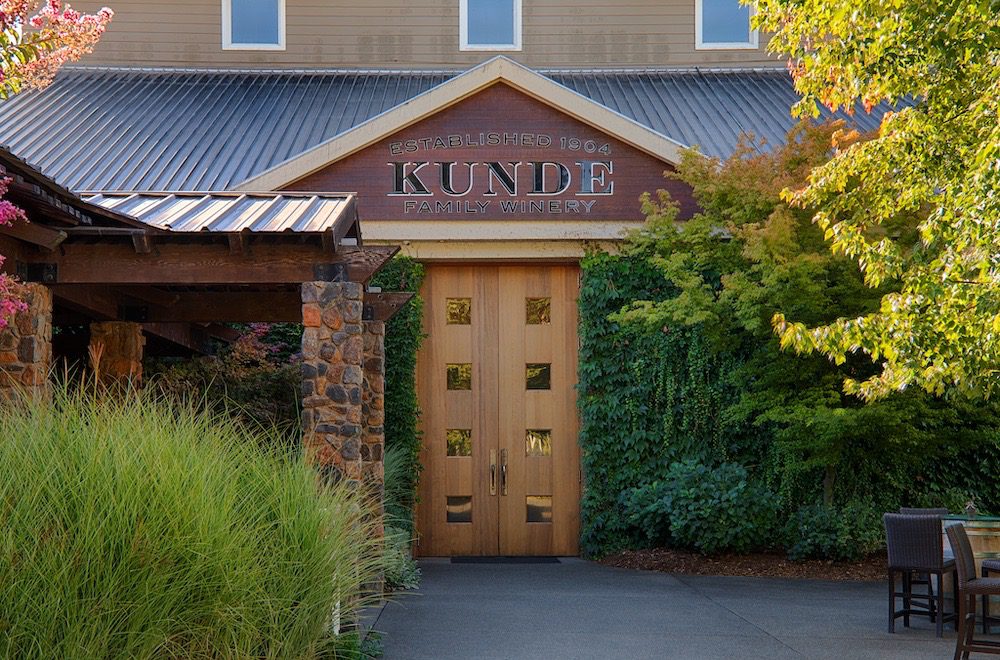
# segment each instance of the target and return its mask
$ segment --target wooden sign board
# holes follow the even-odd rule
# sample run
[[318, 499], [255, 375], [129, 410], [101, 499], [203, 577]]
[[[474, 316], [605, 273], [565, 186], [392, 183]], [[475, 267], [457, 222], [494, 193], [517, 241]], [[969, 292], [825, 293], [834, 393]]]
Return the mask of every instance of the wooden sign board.
[[640, 194], [666, 188], [681, 204], [681, 218], [689, 217], [696, 210], [688, 186], [663, 175], [673, 167], [504, 84], [497, 84], [289, 186], [289, 190], [357, 192], [360, 211], [366, 220], [457, 220], [480, 221], [513, 220], [642, 221]]

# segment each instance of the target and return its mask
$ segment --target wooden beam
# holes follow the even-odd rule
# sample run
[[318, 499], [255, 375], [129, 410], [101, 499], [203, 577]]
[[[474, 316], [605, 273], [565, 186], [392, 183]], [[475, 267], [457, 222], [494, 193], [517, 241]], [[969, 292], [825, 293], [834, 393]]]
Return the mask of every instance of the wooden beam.
[[231, 255], [227, 244], [196, 244], [158, 243], [150, 255], [137, 254], [131, 245], [64, 243], [58, 253], [39, 255], [24, 254], [24, 261], [55, 264], [58, 273], [56, 284], [140, 285], [298, 284], [310, 281], [332, 279], [345, 269], [348, 281], [365, 283], [399, 251], [397, 247], [344, 248], [335, 255], [325, 254], [319, 245], [299, 244], [262, 244], [255, 247], [252, 256]]
[[229, 326], [216, 323], [204, 325], [204, 331], [212, 337], [228, 342], [234, 342], [242, 336], [242, 333]]
[[12, 225], [0, 225], [0, 232], [13, 238], [39, 246], [49, 251], [55, 250], [68, 236], [67, 232], [49, 228], [34, 222], [15, 221]]
[[366, 292], [364, 299], [365, 320], [388, 321], [397, 313], [412, 299], [415, 294], [408, 292]]
[[[89, 315], [99, 320], [120, 320], [123, 307], [143, 307], [144, 322], [161, 324], [180, 323], [211, 324], [264, 322], [269, 323], [301, 323], [301, 298], [299, 289], [283, 291], [207, 292], [164, 292], [159, 302], [148, 292], [157, 290], [149, 287], [106, 287], [86, 285], [55, 285], [52, 289], [57, 301], [69, 308]], [[367, 292], [364, 299], [366, 315], [373, 320], [387, 321], [405, 306], [415, 294], [390, 292]]]
[[210, 343], [208, 334], [203, 328], [187, 323], [143, 323], [143, 331], [156, 336], [198, 353], [208, 353], [210, 349]]
[[23, 242], [0, 233], [0, 254], [5, 257], [2, 270], [6, 273], [11, 274], [16, 273], [17, 266], [17, 262], [23, 260], [24, 255], [38, 250], [33, 246], [27, 245]]
[[179, 294], [153, 287], [145, 286], [134, 286], [132, 287], [121, 287], [116, 290], [123, 295], [137, 300], [153, 304], [159, 306], [168, 306], [174, 304], [180, 300]]
[[133, 304], [137, 299], [145, 303], [146, 321], [160, 323], [182, 322], [193, 323], [227, 323], [280, 322], [301, 323], [301, 295], [299, 290], [268, 292], [189, 292], [177, 293], [165, 292], [165, 300], [159, 303], [146, 294], [151, 287], [105, 287], [85, 285], [56, 285], [51, 288], [58, 301], [72, 309], [97, 316], [102, 320], [117, 320], [123, 305]]
[[[118, 320], [124, 297], [119, 291], [97, 287], [55, 286], [53, 292], [58, 304], [85, 315], [95, 321]], [[206, 352], [208, 335], [204, 330], [193, 329], [190, 323], [153, 321], [142, 324], [145, 332], [197, 352]]]
[[138, 254], [151, 254], [153, 247], [152, 238], [147, 232], [139, 233], [137, 232], [132, 234], [133, 248]]
[[98, 287], [52, 286], [51, 290], [57, 303], [75, 311], [85, 314], [98, 321], [118, 320], [119, 310], [123, 300], [120, 292], [112, 289]]
[[177, 303], [156, 312], [156, 316], [162, 315], [171, 319], [205, 323], [214, 322], [249, 323], [258, 322], [277, 323], [282, 322], [301, 323], [301, 294], [299, 290], [285, 292], [250, 292], [231, 293], [225, 292], [193, 293], [183, 293]]
[[234, 256], [238, 256], [247, 254], [249, 245], [248, 236], [247, 232], [235, 232], [226, 234], [229, 245], [230, 254]]

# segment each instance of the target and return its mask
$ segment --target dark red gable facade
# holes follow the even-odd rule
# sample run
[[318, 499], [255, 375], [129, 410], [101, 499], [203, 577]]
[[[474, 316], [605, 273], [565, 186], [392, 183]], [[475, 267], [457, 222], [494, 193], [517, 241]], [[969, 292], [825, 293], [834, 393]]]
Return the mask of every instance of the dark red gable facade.
[[286, 187], [290, 190], [315, 191], [341, 190], [358, 193], [360, 210], [368, 220], [514, 220], [641, 221], [640, 195], [665, 188], [681, 206], [681, 217], [689, 217], [696, 209], [688, 186], [663, 175], [674, 167], [503, 83], [498, 83]]

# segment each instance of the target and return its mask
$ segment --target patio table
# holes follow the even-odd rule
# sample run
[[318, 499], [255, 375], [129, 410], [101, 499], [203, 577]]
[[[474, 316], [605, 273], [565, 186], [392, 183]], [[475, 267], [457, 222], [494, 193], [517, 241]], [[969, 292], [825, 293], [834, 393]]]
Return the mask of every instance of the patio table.
[[[979, 516], [947, 515], [942, 517], [942, 535], [945, 527], [955, 524], [961, 524], [965, 526], [973, 551], [976, 562], [977, 575], [981, 575], [981, 562], [985, 559], [993, 559], [1000, 558], [1000, 516]], [[1000, 598], [994, 597], [991, 601], [991, 614], [1000, 613]], [[945, 536], [944, 545], [946, 552], [950, 553], [951, 549], [947, 538]], [[946, 581], [945, 588], [946, 593], [951, 591], [950, 581]]]

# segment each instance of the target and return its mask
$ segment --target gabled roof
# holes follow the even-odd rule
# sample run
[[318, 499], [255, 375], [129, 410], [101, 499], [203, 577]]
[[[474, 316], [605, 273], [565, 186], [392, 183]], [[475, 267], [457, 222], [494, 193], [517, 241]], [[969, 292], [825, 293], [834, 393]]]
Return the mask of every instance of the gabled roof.
[[[375, 71], [371, 70], [267, 71], [66, 68], [46, 91], [24, 93], [0, 104], [0, 141], [67, 188], [83, 190], [156, 190], [219, 191], [232, 189], [353, 129], [459, 76], [455, 71]], [[647, 70], [549, 70], [533, 74], [555, 81], [564, 98], [571, 90], [671, 141], [688, 146], [699, 145], [706, 154], [723, 157], [730, 154], [741, 132], [750, 131], [777, 145], [794, 122], [788, 110], [797, 97], [784, 69], [752, 70], [651, 69]], [[870, 115], [860, 112], [850, 119], [862, 131], [878, 127], [883, 108]]]
[[443, 110], [495, 84], [503, 83], [636, 148], [668, 162], [677, 163], [684, 145], [574, 91], [504, 56], [497, 56], [345, 132], [238, 185], [237, 189], [276, 189], [289, 184], [383, 139], [402, 129]]

